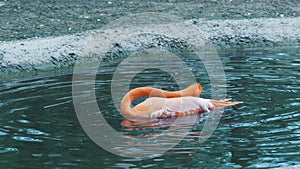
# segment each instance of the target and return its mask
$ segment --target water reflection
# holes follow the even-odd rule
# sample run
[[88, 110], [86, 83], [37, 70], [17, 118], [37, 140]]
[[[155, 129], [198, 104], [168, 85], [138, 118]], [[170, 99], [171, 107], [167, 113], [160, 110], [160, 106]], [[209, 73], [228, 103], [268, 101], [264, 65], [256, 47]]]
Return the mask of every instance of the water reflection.
[[[143, 122], [131, 121], [127, 119], [122, 120], [121, 124], [123, 128], [122, 129], [125, 136], [122, 137], [133, 140], [141, 138], [147, 138], [153, 140], [150, 144], [146, 144], [141, 142], [136, 143], [134, 142], [128, 142], [129, 145], [133, 147], [137, 146], [138, 147], [142, 146], [152, 150], [151, 153], [153, 153], [153, 150], [157, 150], [158, 152], [165, 151], [164, 154], [192, 154], [196, 153], [195, 150], [200, 150], [208, 147], [199, 146], [187, 147], [172, 147], [172, 149], [163, 147], [160, 145], [165, 144], [172, 144], [172, 146], [176, 146], [178, 143], [174, 144], [169, 140], [174, 140], [180, 142], [183, 138], [185, 141], [189, 140], [189, 144], [199, 145], [199, 138], [203, 137], [204, 134], [199, 130], [202, 126], [198, 124], [205, 120], [208, 114], [200, 114], [202, 115], [197, 115], [180, 117], [171, 119], [160, 119], [156, 121], [152, 122]], [[171, 129], [176, 125], [176, 128]], [[191, 131], [192, 128], [195, 131]]]

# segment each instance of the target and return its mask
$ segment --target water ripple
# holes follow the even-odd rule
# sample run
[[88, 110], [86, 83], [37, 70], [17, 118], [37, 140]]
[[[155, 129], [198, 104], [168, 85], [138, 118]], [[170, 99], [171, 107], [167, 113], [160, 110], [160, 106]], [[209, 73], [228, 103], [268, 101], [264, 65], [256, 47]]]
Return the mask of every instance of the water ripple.
[[[72, 74], [63, 74], [59, 75], [24, 79], [15, 79], [2, 81], [0, 85], [1, 110], [0, 117], [0, 144], [1, 164], [8, 161], [18, 169], [31, 164], [33, 168], [41, 168], [45, 166], [49, 168], [158, 168], [261, 168], [269, 168], [299, 164], [300, 125], [299, 118], [300, 93], [299, 48], [289, 49], [268, 49], [244, 50], [220, 53], [225, 69], [227, 84], [218, 87], [227, 89], [228, 98], [244, 101], [244, 104], [225, 109], [218, 127], [210, 138], [204, 143], [199, 144], [199, 137], [203, 134], [201, 130], [207, 119], [205, 115], [199, 118], [196, 124], [181, 125], [181, 130], [165, 132], [171, 126], [166, 123], [139, 124], [134, 126], [126, 126], [122, 123], [124, 119], [113, 103], [110, 94], [110, 85], [112, 76], [116, 67], [121, 60], [113, 60], [109, 62], [103, 62], [96, 78], [95, 91], [98, 103], [107, 122], [114, 128], [123, 134], [129, 141], [127, 142], [131, 152], [124, 150], [120, 153], [144, 153], [150, 156], [150, 159], [134, 158], [123, 158], [109, 153], [99, 147], [85, 134], [78, 121], [72, 102]], [[177, 90], [178, 86], [172, 76], [159, 70], [146, 70], [137, 74], [131, 82], [130, 88], [142, 86], [151, 86], [169, 90]], [[203, 84], [204, 90], [203, 97], [210, 97], [211, 89], [208, 76], [203, 65], [197, 64], [198, 61], [188, 57], [187, 61], [197, 81]], [[91, 91], [83, 91], [84, 97], [90, 97]], [[123, 70], [136, 70], [137, 68], [128, 66]], [[90, 82], [86, 81], [76, 82], [83, 86]], [[171, 150], [161, 145], [175, 146]], [[117, 145], [114, 149], [121, 149], [121, 145]], [[92, 125], [105, 125], [103, 122]], [[126, 75], [137, 72], [129, 71]], [[142, 63], [138, 68], [143, 68]], [[174, 145], [174, 141], [180, 142]], [[167, 151], [164, 155], [161, 151]], [[147, 141], [137, 141], [143, 139]]]
[[18, 149], [16, 148], [8, 147], [4, 148], [0, 147], [0, 154], [12, 152], [18, 152]]
[[29, 137], [27, 136], [14, 136], [11, 138], [18, 141], [27, 142], [43, 142], [43, 140]]

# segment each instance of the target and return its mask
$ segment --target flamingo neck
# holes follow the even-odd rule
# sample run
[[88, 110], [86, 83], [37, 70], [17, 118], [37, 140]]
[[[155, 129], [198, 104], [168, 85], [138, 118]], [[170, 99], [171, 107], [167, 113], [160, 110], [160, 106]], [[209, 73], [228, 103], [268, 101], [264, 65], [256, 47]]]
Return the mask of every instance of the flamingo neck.
[[144, 87], [136, 88], [128, 92], [123, 98], [121, 102], [121, 109], [122, 113], [126, 116], [137, 117], [142, 117], [147, 118], [149, 113], [145, 112], [140, 112], [132, 108], [131, 105], [134, 100], [141, 97], [156, 97], [171, 98], [187, 96], [191, 96], [198, 97], [202, 91], [202, 88], [200, 84], [195, 84], [190, 86], [185, 89], [178, 91], [171, 92], [169, 91], [165, 91], [163, 90], [150, 87]]

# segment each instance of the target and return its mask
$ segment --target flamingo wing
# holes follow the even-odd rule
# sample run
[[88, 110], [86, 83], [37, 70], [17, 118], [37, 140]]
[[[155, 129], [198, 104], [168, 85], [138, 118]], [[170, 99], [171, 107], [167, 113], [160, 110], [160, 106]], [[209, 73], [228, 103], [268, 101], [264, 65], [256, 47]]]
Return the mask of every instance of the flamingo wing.
[[181, 116], [185, 116], [199, 113], [208, 112], [213, 108], [213, 106], [209, 99], [205, 99], [196, 97], [180, 97], [178, 98], [170, 98], [162, 100], [160, 100], [164, 98], [155, 99], [157, 98], [149, 98], [149, 101], [153, 103], [158, 101], [159, 99], [160, 101], [160, 105], [162, 101], [163, 103], [164, 101], [163, 106], [160, 106], [161, 108], [151, 113], [151, 118], [169, 118]]

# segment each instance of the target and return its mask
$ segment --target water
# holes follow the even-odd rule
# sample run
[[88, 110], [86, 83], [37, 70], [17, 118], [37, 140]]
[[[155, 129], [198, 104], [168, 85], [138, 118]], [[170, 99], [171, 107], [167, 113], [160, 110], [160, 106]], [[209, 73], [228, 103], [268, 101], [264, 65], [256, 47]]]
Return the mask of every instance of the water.
[[[75, 113], [72, 98], [72, 72], [52, 75], [15, 79], [4, 79], [0, 84], [0, 168], [270, 168], [300, 164], [300, 128], [299, 115], [300, 99], [299, 95], [300, 91], [300, 48], [261, 49], [224, 51], [219, 53], [225, 69], [227, 84], [227, 97], [245, 102], [243, 104], [226, 109], [215, 132], [206, 142], [199, 144], [198, 137], [207, 115], [199, 116], [196, 124], [184, 124], [190, 129], [188, 135], [173, 149], [163, 154], [157, 154], [147, 159], [122, 157], [109, 153], [95, 144], [85, 133], [80, 125]], [[97, 76], [95, 89], [97, 101], [105, 118], [113, 128], [127, 135], [136, 144], [133, 139], [144, 137], [150, 140], [168, 127], [168, 122], [161, 124], [143, 124], [133, 125], [123, 118], [113, 104], [110, 93], [110, 85], [113, 71], [122, 59], [115, 59], [110, 62], [106, 62], [102, 64]], [[177, 90], [178, 86], [169, 74], [153, 69], [139, 73], [132, 81], [130, 88], [148, 85], [169, 90]], [[201, 65], [190, 59], [190, 67], [198, 82], [203, 84], [204, 90], [203, 97], [209, 98], [211, 93], [209, 79]], [[172, 132], [172, 139], [182, 138]], [[154, 149], [157, 145], [153, 142], [149, 147]], [[164, 140], [165, 144], [169, 140]]]

